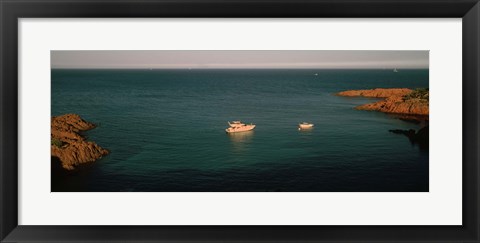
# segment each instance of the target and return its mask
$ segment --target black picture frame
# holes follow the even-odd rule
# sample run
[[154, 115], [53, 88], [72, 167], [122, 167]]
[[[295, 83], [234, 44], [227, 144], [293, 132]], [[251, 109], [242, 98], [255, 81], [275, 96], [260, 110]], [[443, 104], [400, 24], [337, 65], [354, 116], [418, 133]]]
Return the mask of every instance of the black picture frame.
[[[398, 242], [480, 242], [479, 217], [479, 157], [477, 151], [479, 147], [479, 82], [480, 5], [478, 0], [307, 0], [224, 0], [120, 0], [116, 1], [100, 0], [0, 0], [1, 32], [0, 90], [1, 94], [0, 131], [0, 171], [1, 175], [0, 192], [0, 239], [4, 242], [25, 242], [29, 241], [48, 242], [94, 241], [99, 242], [144, 242], [188, 242], [192, 241], [215, 242], [281, 242], [369, 242], [373, 241]], [[463, 162], [463, 226], [457, 226], [198, 226], [50, 226], [18, 225], [18, 164], [18, 26], [18, 18], [120, 18], [205, 17], [228, 18], [234, 17], [249, 18], [253, 17], [290, 18], [302, 17], [317, 18], [376, 18], [381, 17], [462, 18], [463, 71]]]

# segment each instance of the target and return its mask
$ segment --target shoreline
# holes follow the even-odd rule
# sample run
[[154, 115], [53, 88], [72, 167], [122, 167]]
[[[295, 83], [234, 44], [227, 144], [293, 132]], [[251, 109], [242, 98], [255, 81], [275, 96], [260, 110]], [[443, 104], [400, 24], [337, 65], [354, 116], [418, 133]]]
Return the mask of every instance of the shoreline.
[[95, 124], [86, 121], [76, 114], [64, 114], [66, 115], [57, 116], [51, 118], [51, 158], [55, 157], [61, 162], [61, 166], [66, 170], [74, 170], [78, 165], [88, 163], [94, 162], [109, 154], [109, 151], [101, 147], [92, 141], [87, 141], [85, 137], [81, 135], [81, 132], [90, 130], [96, 128]]
[[358, 110], [364, 110], [377, 111], [394, 115], [403, 116], [404, 119], [409, 120], [417, 120], [419, 121], [424, 120], [428, 121], [429, 111], [428, 89], [425, 90], [421, 89], [414, 90], [406, 88], [391, 88], [387, 89], [381, 88], [376, 89], [362, 90], [349, 90], [336, 93], [337, 96], [348, 97], [382, 98], [382, 100], [357, 106], [354, 108]]
[[338, 96], [349, 97], [384, 98], [383, 99], [372, 103], [356, 106], [355, 109], [360, 110], [378, 111], [392, 116], [397, 119], [418, 124], [422, 127], [417, 132], [413, 129], [406, 130], [396, 129], [390, 129], [389, 132], [406, 136], [412, 144], [418, 144], [421, 150], [428, 150], [429, 144], [429, 102], [428, 97], [429, 93], [428, 89], [421, 89], [413, 90], [405, 88], [397, 88], [387, 89], [377, 88], [379, 89], [361, 90], [350, 90], [337, 93]]

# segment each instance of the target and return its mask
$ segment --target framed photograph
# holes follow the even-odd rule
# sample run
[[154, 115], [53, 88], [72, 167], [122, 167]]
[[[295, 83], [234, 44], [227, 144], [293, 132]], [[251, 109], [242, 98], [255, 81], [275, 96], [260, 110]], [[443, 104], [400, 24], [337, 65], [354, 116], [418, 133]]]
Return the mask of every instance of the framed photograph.
[[1, 1], [1, 14], [1, 208], [0, 235], [2, 242], [52, 241], [141, 242], [239, 241], [334, 242], [479, 242], [479, 105], [479, 24], [480, 6], [477, 0], [455, 1], [320, 1], [169, 1], [157, 0], [137, 1], [39, 0], [35, 1]]

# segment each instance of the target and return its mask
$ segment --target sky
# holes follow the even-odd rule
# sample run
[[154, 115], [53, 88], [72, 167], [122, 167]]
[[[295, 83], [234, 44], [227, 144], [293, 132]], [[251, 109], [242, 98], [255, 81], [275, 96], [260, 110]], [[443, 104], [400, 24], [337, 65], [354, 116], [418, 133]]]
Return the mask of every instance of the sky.
[[189, 69], [204, 69], [277, 68], [334, 69], [338, 68], [371, 69], [375, 68], [420, 69], [429, 68], [429, 51], [351, 51], [291, 50], [284, 51], [280, 50], [242, 51], [225, 51], [221, 50], [199, 51], [184, 51], [148, 50], [143, 51], [133, 50], [115, 50], [87, 51], [81, 50], [69, 51], [51, 50], [51, 68], [83, 69]]

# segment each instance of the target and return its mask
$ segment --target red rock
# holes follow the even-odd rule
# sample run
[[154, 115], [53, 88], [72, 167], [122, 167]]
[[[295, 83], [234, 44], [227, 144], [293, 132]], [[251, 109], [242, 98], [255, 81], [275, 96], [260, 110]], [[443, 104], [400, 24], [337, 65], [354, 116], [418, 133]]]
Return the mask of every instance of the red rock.
[[341, 92], [336, 95], [350, 97], [357, 96], [368, 97], [383, 98], [387, 99], [368, 104], [357, 106], [356, 109], [361, 110], [370, 110], [383, 112], [388, 113], [402, 114], [413, 115], [429, 115], [429, 104], [428, 100], [420, 99], [405, 99], [403, 98], [414, 90], [403, 88], [397, 88], [393, 89], [383, 89], [361, 90], [353, 90]]
[[354, 90], [344, 91], [337, 94], [337, 95], [342, 96], [354, 97], [357, 96], [367, 97], [374, 98], [386, 98], [394, 96], [399, 96], [401, 97], [406, 95], [412, 92], [412, 90], [407, 88], [392, 88], [388, 89], [380, 88], [376, 88], [378, 89], [362, 90]]
[[[95, 143], [90, 141], [86, 141], [84, 137], [78, 133], [95, 128], [95, 125], [84, 120], [79, 115], [73, 114], [67, 114], [62, 116], [52, 117], [51, 122], [51, 137], [52, 141], [51, 150], [51, 156], [59, 158], [62, 164], [62, 167], [68, 170], [73, 170], [78, 164], [93, 162], [101, 158], [109, 153], [109, 151], [99, 146]], [[56, 146], [53, 142], [53, 141], [57, 142]]]

